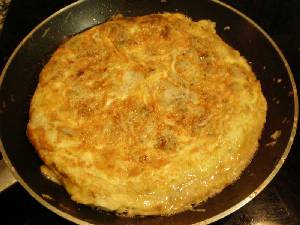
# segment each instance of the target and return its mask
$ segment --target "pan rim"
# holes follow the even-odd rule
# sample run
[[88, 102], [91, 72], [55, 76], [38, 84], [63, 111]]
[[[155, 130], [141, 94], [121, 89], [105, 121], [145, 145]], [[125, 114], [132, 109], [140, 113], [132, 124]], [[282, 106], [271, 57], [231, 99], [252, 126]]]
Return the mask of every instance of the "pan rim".
[[[206, 219], [202, 221], [195, 223], [199, 225], [204, 224], [209, 224], [227, 216], [245, 205], [255, 197], [268, 185], [278, 172], [282, 166], [286, 159], [290, 151], [296, 134], [299, 112], [298, 98], [296, 85], [293, 74], [287, 61], [281, 50], [269, 35], [259, 25], [246, 15], [233, 7], [219, 0], [209, 0], [212, 2], [230, 10], [238, 15], [247, 21], [264, 36], [276, 51], [284, 65], [285, 68], [289, 76], [293, 91], [294, 108], [294, 112], [293, 125], [289, 140], [282, 155], [277, 164], [272, 171], [262, 183], [250, 194], [245, 198], [231, 207], [220, 213], [212, 217]], [[27, 184], [21, 177], [11, 163], [8, 156], [5, 151], [2, 141], [0, 139], [0, 150], [2, 154], [4, 161], [9, 168], [16, 179], [29, 194], [42, 205], [53, 212], [62, 217], [72, 222], [79, 224], [92, 224], [84, 220], [78, 218], [68, 213], [53, 206], [32, 190]], [[0, 83], [0, 89], [6, 72], [9, 67], [15, 56], [23, 45], [37, 30], [54, 17], [58, 15], [64, 11], [84, 2], [89, 0], [80, 0], [62, 8], [51, 15], [45, 19], [26, 35], [18, 45], [13, 52], [9, 58], [1, 74]]]

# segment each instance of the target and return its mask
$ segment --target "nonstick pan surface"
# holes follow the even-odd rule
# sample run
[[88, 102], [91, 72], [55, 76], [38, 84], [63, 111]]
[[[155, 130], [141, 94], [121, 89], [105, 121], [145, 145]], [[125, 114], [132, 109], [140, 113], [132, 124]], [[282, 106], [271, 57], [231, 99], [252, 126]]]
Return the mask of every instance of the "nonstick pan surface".
[[[13, 53], [3, 71], [1, 78], [1, 111], [0, 115], [1, 127], [1, 149], [6, 162], [21, 185], [36, 199], [42, 204], [59, 215], [76, 223], [118, 224], [190, 224], [199, 222], [208, 223], [215, 221], [229, 214], [244, 205], [253, 198], [268, 184], [278, 171], [286, 158], [291, 146], [295, 135], [298, 116], [298, 101], [296, 87], [288, 65], [279, 49], [266, 33], [247, 17], [227, 5], [216, 1], [170, 0], [163, 2], [156, 0], [123, 1], [117, 0], [88, 0], [77, 2], [57, 12], [44, 21], [37, 27], [24, 39]], [[217, 32], [226, 42], [239, 51], [248, 60], [261, 83], [263, 92], [268, 102], [267, 120], [256, 156], [238, 181], [228, 187], [222, 192], [198, 207], [200, 211], [189, 211], [167, 217], [121, 218], [111, 214], [95, 210], [87, 206], [77, 204], [72, 201], [64, 189], [45, 178], [40, 172], [41, 161], [26, 137], [26, 127], [28, 120], [29, 103], [36, 87], [39, 73], [56, 48], [69, 37], [97, 24], [105, 21], [118, 13], [128, 16], [137, 16], [158, 12], [180, 12], [186, 14], [194, 20], [205, 19], [211, 19], [217, 23]], [[276, 132], [281, 134], [275, 141], [271, 135]]]

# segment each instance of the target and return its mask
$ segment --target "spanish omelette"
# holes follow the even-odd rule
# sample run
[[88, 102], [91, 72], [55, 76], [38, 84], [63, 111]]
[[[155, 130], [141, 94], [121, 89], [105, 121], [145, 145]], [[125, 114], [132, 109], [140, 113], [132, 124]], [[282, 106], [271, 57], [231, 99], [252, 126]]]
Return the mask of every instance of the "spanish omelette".
[[129, 216], [140, 215], [169, 215], [189, 209], [213, 196], [238, 179], [255, 154], [266, 117], [267, 105], [258, 80], [246, 60], [235, 50], [228, 45], [216, 34], [214, 22], [207, 20], [193, 21], [184, 15], [176, 13], [164, 13], [129, 18], [118, 16], [109, 21], [94, 27], [70, 38], [57, 49], [40, 74], [37, 88], [31, 101], [27, 135], [50, 173], [64, 186], [74, 201]]

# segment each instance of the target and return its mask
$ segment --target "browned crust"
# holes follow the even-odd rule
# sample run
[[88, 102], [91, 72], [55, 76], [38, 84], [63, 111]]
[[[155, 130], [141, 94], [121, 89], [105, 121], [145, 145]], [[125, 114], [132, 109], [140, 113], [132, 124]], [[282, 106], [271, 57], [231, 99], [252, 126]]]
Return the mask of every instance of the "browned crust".
[[237, 52], [223, 42], [215, 33], [214, 24], [209, 21], [194, 22], [179, 14], [161, 14], [132, 18], [117, 17], [113, 20], [76, 35], [59, 47], [41, 73], [38, 87], [32, 100], [27, 135], [46, 165], [60, 175], [62, 182], [75, 201], [121, 212], [125, 210], [131, 215], [172, 214], [190, 208], [192, 203], [199, 203], [221, 191], [224, 187], [237, 179], [242, 171], [250, 162], [256, 150], [266, 115], [266, 102], [262, 94], [260, 85], [247, 62]]

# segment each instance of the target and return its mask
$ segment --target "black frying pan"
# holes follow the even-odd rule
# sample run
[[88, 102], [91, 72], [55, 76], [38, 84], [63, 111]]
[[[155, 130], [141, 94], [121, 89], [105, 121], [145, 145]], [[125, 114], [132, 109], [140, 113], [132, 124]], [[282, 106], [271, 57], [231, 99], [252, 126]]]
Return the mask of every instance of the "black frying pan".
[[[247, 17], [223, 3], [213, 1], [171, 0], [164, 2], [157, 0], [142, 0], [136, 1], [114, 0], [92, 0], [88, 1], [80, 1], [69, 6], [52, 15], [31, 32], [20, 44], [12, 55], [3, 71], [1, 79], [1, 111], [0, 115], [1, 125], [1, 149], [6, 163], [22, 186], [38, 201], [52, 211], [65, 218], [77, 223], [116, 224], [189, 224], [198, 222], [209, 223], [217, 220], [236, 210], [251, 200], [271, 181], [282, 165], [291, 147], [296, 130], [298, 115], [298, 101], [296, 88], [293, 77], [287, 63], [279, 49], [266, 33]], [[268, 103], [268, 109], [267, 120], [260, 143], [258, 152], [250, 165], [244, 172], [239, 180], [228, 187], [222, 192], [199, 207], [205, 211], [188, 211], [170, 217], [122, 218], [103, 212], [94, 210], [89, 207], [74, 203], [63, 188], [46, 179], [40, 172], [41, 161], [28, 141], [25, 133], [28, 116], [29, 103], [37, 84], [39, 73], [55, 49], [68, 37], [106, 20], [117, 13], [121, 13], [127, 16], [135, 16], [166, 11], [181, 12], [195, 20], [204, 19], [210, 19], [217, 22], [217, 32], [224, 40], [240, 52], [251, 64], [254, 71], [261, 82], [263, 91]], [[271, 138], [275, 131], [279, 131], [282, 135], [275, 141]], [[231, 29], [223, 29], [229, 25]]]

